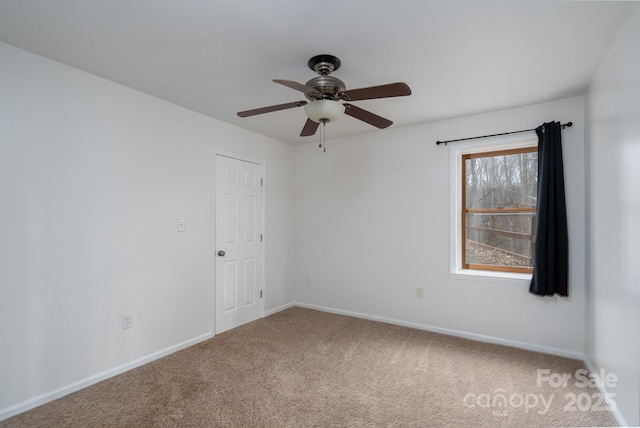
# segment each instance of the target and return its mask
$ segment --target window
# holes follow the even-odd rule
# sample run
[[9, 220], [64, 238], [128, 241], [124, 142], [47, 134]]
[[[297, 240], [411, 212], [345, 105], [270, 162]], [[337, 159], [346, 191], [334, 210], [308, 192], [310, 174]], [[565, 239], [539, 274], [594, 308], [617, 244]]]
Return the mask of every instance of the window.
[[517, 280], [527, 281], [531, 278], [536, 222], [537, 184], [537, 138], [529, 134], [525, 135], [486, 139], [456, 144], [450, 147], [452, 179], [452, 275], [463, 277], [485, 277], [510, 281]]
[[516, 149], [466, 154], [462, 156], [462, 213], [461, 217], [462, 245], [462, 268], [527, 273], [532, 272], [532, 259], [534, 252], [537, 184], [537, 146]]

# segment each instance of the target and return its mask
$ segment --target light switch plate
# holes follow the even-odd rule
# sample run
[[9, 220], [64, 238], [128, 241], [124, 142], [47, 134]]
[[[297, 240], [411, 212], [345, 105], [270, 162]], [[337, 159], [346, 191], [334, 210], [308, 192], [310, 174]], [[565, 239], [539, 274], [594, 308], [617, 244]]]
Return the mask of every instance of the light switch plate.
[[185, 220], [183, 219], [178, 219], [178, 232], [184, 232], [185, 230]]

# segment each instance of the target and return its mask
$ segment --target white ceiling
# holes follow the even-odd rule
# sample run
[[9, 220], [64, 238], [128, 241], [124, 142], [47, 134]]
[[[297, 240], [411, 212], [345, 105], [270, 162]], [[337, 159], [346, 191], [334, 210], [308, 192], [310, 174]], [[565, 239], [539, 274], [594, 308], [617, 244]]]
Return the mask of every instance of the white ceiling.
[[[595, 68], [638, 2], [519, 1], [329, 0], [227, 0], [0, 0], [0, 40], [89, 72], [212, 117], [291, 144], [315, 141], [315, 137], [298, 137], [306, 118], [302, 107], [246, 118], [238, 118], [237, 111], [305, 99], [301, 93], [270, 81], [275, 78], [304, 82], [317, 75], [306, 67], [308, 59], [316, 54], [334, 54], [342, 60], [342, 67], [335, 73], [350, 89], [402, 81], [407, 83], [414, 93], [408, 97], [362, 101], [355, 104], [394, 121], [393, 127], [584, 94]], [[350, 117], [327, 125], [327, 139], [380, 130]]]

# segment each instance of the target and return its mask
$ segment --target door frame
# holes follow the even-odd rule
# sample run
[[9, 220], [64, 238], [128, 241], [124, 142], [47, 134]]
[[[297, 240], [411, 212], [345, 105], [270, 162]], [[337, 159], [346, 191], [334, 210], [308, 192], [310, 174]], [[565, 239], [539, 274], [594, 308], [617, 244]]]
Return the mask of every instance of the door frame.
[[210, 254], [209, 258], [210, 262], [210, 295], [211, 336], [216, 335], [216, 241], [216, 166], [216, 162], [217, 156], [221, 156], [255, 164], [260, 165], [260, 173], [262, 181], [261, 190], [261, 203], [260, 207], [261, 217], [260, 226], [263, 239], [261, 249], [259, 256], [260, 266], [258, 273], [260, 279], [262, 294], [259, 304], [259, 318], [263, 318], [265, 313], [266, 288], [265, 267], [265, 247], [266, 240], [265, 227], [266, 187], [267, 183], [265, 175], [266, 169], [266, 163], [264, 160], [251, 157], [213, 148], [212, 150], [211, 165], [211, 206], [210, 219], [211, 225], [210, 248]]

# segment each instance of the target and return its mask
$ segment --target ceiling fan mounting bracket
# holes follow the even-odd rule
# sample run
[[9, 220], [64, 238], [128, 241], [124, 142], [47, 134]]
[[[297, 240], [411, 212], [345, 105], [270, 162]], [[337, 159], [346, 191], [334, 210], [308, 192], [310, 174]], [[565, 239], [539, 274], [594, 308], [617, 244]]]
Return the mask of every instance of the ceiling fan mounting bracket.
[[308, 60], [308, 67], [322, 76], [326, 76], [340, 68], [341, 62], [338, 58], [332, 55], [324, 54], [320, 55], [317, 55]]

